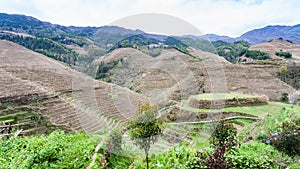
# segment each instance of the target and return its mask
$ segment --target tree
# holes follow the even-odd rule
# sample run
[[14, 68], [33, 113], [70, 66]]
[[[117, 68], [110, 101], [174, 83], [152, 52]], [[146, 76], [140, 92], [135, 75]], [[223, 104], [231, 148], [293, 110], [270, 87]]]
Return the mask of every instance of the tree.
[[281, 102], [289, 102], [288, 93], [282, 93], [281, 99], [280, 97]]
[[286, 80], [286, 76], [288, 71], [287, 66], [281, 66], [279, 72], [280, 70], [281, 80], [285, 81]]
[[121, 131], [118, 129], [114, 129], [111, 133], [108, 141], [106, 146], [108, 154], [110, 155], [114, 152], [120, 152], [122, 149], [123, 140]]
[[277, 149], [292, 157], [295, 157], [296, 155], [300, 155], [300, 119], [296, 119], [290, 122], [285, 122], [282, 124], [282, 128], [283, 130], [280, 134], [279, 138], [275, 139], [273, 139], [273, 143], [276, 149]]
[[225, 146], [223, 145], [228, 145], [228, 148], [231, 148], [237, 144], [236, 138], [237, 132], [237, 131], [232, 124], [225, 123], [224, 121], [220, 121], [217, 125], [210, 138], [210, 142], [214, 148], [219, 148]]
[[157, 141], [159, 136], [163, 133], [164, 125], [163, 121], [162, 119], [157, 117], [157, 108], [151, 106], [150, 103], [145, 103], [147, 104], [139, 105], [138, 111], [137, 111], [135, 116], [129, 123], [129, 135], [134, 144], [145, 152], [147, 165], [147, 169], [149, 168], [149, 162], [148, 157], [151, 144], [153, 144]]

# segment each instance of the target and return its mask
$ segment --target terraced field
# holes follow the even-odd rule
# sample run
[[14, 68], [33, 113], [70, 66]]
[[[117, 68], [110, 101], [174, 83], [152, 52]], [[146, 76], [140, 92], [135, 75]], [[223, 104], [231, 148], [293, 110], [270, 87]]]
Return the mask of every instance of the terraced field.
[[260, 50], [268, 53], [272, 58], [277, 59], [283, 59], [275, 55], [275, 53], [280, 51], [289, 52], [292, 54], [292, 58], [295, 60], [300, 61], [300, 45], [298, 44], [289, 42], [284, 40], [279, 40], [273, 40], [272, 41], [259, 44], [251, 46], [250, 49], [253, 50]]
[[[139, 103], [145, 103], [147, 99], [127, 89], [115, 85], [93, 80], [93, 79], [73, 70], [69, 67], [49, 58], [26, 49], [16, 44], [6, 41], [0, 41], [0, 57], [1, 61], [0, 66], [0, 117], [1, 115], [0, 123], [6, 126], [10, 122], [15, 130], [23, 129], [22, 133], [28, 130], [37, 131], [37, 133], [42, 133], [49, 132], [56, 127], [69, 131], [75, 131], [84, 130], [90, 132], [100, 131], [106, 129], [111, 129], [122, 124], [119, 124], [133, 116]], [[36, 116], [43, 120], [38, 121], [38, 125], [36, 125], [35, 118]], [[22, 127], [14, 128], [19, 125], [28, 123], [28, 125]]]
[[296, 91], [291, 86], [283, 82], [277, 78], [278, 67], [273, 68], [268, 65], [253, 66], [243, 65], [231, 64], [217, 56], [213, 54], [190, 48], [190, 52], [194, 57], [184, 54], [174, 49], [164, 49], [158, 57], [152, 57], [138, 50], [130, 48], [121, 48], [113, 51], [95, 61], [93, 66], [98, 67], [101, 63], [108, 64], [114, 62], [121, 63], [108, 70], [105, 77], [100, 79], [102, 80], [114, 83], [131, 89], [137, 92], [141, 93], [150, 98], [151, 101], [164, 105], [169, 100], [179, 100], [188, 98], [191, 95], [202, 93], [222, 93], [231, 92], [257, 95], [266, 95], [270, 100], [277, 101], [280, 99], [282, 93], [293, 93]]

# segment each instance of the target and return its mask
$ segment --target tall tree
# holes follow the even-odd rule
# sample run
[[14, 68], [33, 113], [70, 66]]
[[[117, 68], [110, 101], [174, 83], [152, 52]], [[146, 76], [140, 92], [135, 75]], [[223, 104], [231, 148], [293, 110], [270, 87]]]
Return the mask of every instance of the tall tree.
[[147, 169], [149, 168], [149, 159], [148, 161], [149, 152], [151, 145], [157, 142], [158, 138], [163, 132], [164, 127], [164, 123], [162, 119], [158, 116], [158, 112], [157, 108], [150, 105], [150, 103], [145, 103], [147, 104], [139, 105], [138, 111], [136, 113], [135, 117], [130, 121], [129, 126], [129, 134], [134, 144], [145, 152], [147, 167]]
[[286, 81], [286, 76], [288, 72], [288, 70], [286, 66], [281, 66], [279, 72], [280, 70], [281, 80]]

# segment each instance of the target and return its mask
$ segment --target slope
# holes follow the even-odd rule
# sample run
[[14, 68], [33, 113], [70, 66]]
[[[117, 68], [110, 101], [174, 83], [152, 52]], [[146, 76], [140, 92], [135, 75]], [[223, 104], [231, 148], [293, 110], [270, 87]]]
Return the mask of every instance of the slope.
[[272, 58], [277, 59], [281, 57], [276, 56], [275, 53], [280, 51], [289, 52], [292, 54], [292, 58], [297, 60], [300, 61], [300, 44], [294, 43], [281, 39], [276, 39], [278, 40], [273, 40], [271, 41], [258, 44], [254, 45], [249, 48], [252, 50], [260, 50], [268, 53]]
[[[94, 80], [54, 60], [29, 50], [23, 47], [8, 41], [0, 41], [0, 57], [1, 61], [0, 66], [0, 117], [11, 116], [10, 122], [14, 124], [27, 125], [28, 130], [33, 131], [36, 125], [32, 124], [37, 124], [43, 129], [42, 132], [46, 132], [49, 130], [48, 126], [56, 127], [59, 126], [64, 129], [74, 131], [83, 130], [91, 132], [112, 128], [120, 122], [125, 121], [133, 115], [137, 108], [138, 104], [146, 101], [147, 99], [127, 89], [114, 85]], [[34, 121], [30, 118], [22, 119], [18, 114], [21, 109], [26, 109], [26, 113], [33, 114], [41, 117]]]
[[151, 101], [158, 103], [165, 104], [170, 100], [175, 100], [179, 101], [187, 98], [191, 95], [202, 93], [215, 92], [236, 92], [252, 94], [265, 94], [272, 100], [278, 100], [283, 92], [290, 93], [294, 92], [294, 89], [259, 67], [231, 64], [224, 59], [211, 53], [189, 48], [189, 52], [192, 56], [182, 53], [174, 49], [163, 49], [159, 56], [152, 57], [138, 50], [131, 48], [119, 48], [96, 60], [93, 64], [98, 66], [98, 71], [105, 69], [106, 71], [100, 79], [130, 88], [135, 91], [143, 94], [149, 97]]

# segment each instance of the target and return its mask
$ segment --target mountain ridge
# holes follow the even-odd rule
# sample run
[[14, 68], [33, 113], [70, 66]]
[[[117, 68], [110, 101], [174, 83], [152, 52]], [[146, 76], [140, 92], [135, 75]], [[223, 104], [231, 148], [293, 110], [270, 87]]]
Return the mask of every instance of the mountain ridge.
[[[13, 31], [31, 34], [32, 35], [41, 35], [49, 33], [55, 35], [59, 33], [63, 35], [71, 34], [72, 36], [76, 35], [81, 37], [94, 36], [97, 32], [113, 34], [117, 34], [126, 35], [147, 34], [148, 36], [152, 36], [160, 39], [164, 38], [163, 36], [144, 32], [138, 29], [134, 30], [129, 29], [116, 26], [102, 26], [98, 27], [94, 26], [65, 26], [43, 21], [31, 16], [22, 15], [18, 14], [12, 14], [0, 13], [0, 29], [3, 30]], [[281, 25], [269, 25], [264, 27], [251, 30], [248, 31], [236, 38], [224, 35], [208, 34], [198, 37], [191, 35], [185, 35], [179, 37], [188, 38], [194, 38], [207, 39], [212, 42], [221, 40], [223, 41], [232, 43], [241, 40], [250, 42], [252, 44], [256, 44], [268, 41], [274, 39], [282, 38], [288, 40], [298, 43], [300, 43], [300, 24], [291, 26]], [[32, 29], [33, 26], [36, 29]]]

